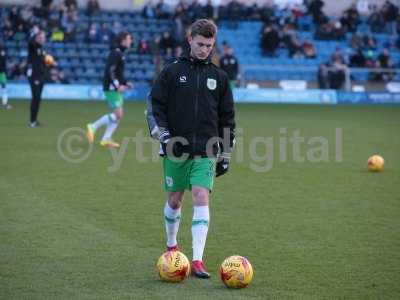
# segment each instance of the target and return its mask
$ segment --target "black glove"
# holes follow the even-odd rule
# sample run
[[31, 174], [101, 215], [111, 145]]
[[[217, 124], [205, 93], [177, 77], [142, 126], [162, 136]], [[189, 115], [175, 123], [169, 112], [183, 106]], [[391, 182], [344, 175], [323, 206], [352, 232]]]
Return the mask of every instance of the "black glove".
[[[163, 154], [167, 156], [169, 153], [170, 157], [171, 155], [176, 158], [180, 158], [183, 154], [182, 144], [178, 142], [174, 142], [170, 135], [168, 132], [163, 133], [165, 134], [160, 135], [160, 141], [163, 153]], [[169, 145], [172, 141], [173, 145], [172, 143], [172, 149], [170, 148], [171, 146]], [[168, 150], [170, 151], [168, 154]], [[171, 149], [172, 150], [172, 154], [171, 151]]]
[[216, 177], [223, 175], [228, 172], [229, 168], [230, 161], [230, 157], [222, 156], [221, 156], [218, 161], [216, 165]]

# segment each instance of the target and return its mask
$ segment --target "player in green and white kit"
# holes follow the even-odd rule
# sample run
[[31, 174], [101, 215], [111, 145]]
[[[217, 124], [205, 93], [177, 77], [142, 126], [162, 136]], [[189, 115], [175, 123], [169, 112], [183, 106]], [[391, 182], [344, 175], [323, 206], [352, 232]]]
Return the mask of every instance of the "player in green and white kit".
[[217, 27], [213, 22], [205, 19], [201, 19], [192, 24], [188, 41], [191, 49], [175, 61], [164, 68], [154, 84], [148, 99], [147, 119], [151, 135], [161, 143], [160, 153], [163, 157], [163, 168], [164, 186], [167, 193], [167, 201], [164, 207], [164, 217], [166, 233], [166, 244], [168, 252], [178, 250], [177, 236], [181, 217], [181, 211], [184, 193], [188, 190], [193, 198], [192, 239], [193, 255], [191, 273], [198, 278], [209, 278], [210, 276], [205, 267], [203, 257], [210, 220], [209, 206], [210, 196], [214, 181], [214, 175], [219, 176], [224, 175], [229, 169], [230, 158], [235, 138], [235, 118], [233, 97], [227, 74], [211, 62], [211, 53], [215, 43], [217, 32]]
[[90, 143], [94, 142], [95, 133], [101, 126], [106, 126], [106, 130], [100, 143], [103, 146], [113, 148], [118, 148], [120, 145], [112, 140], [112, 136], [123, 116], [123, 96], [122, 94], [126, 89], [132, 86], [125, 80], [124, 75], [125, 56], [124, 54], [125, 50], [130, 48], [133, 40], [131, 34], [123, 30], [117, 37], [116, 44], [110, 53], [107, 60], [103, 83], [103, 88], [107, 104], [111, 110], [111, 113], [104, 115], [95, 122], [87, 124], [87, 137]]
[[7, 85], [6, 68], [6, 53], [5, 48], [3, 44], [0, 44], [0, 83], [2, 99], [2, 106], [7, 109], [11, 109], [12, 107], [8, 103], [8, 97], [6, 83]]

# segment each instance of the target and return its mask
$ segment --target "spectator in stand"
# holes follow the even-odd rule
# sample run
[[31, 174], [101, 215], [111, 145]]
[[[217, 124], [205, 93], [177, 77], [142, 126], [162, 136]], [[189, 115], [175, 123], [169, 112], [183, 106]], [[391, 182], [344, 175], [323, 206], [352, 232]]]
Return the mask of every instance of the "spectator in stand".
[[100, 10], [100, 5], [98, 1], [99, 0], [88, 0], [86, 8], [86, 15], [89, 16], [93, 16], [98, 14]]
[[361, 48], [359, 48], [356, 53], [353, 54], [350, 58], [350, 67], [362, 68], [366, 67], [366, 57], [365, 57]]
[[75, 37], [77, 29], [76, 26], [78, 18], [77, 15], [77, 11], [76, 11], [70, 10], [72, 11], [67, 11], [65, 15], [64, 13], [61, 21], [61, 25], [65, 35], [65, 41], [70, 42], [71, 42], [75, 41]]
[[22, 29], [20, 28], [24, 28], [25, 24], [23, 19], [21, 15], [20, 8], [16, 6], [12, 6], [11, 10], [8, 15], [8, 19], [10, 22], [14, 33], [20, 30]]
[[151, 42], [149, 46], [150, 51], [153, 56], [159, 56], [161, 52], [161, 47], [160, 45], [161, 41], [161, 37], [158, 35], [154, 37], [154, 38]]
[[182, 4], [178, 4], [176, 7], [175, 12], [173, 19], [172, 32], [172, 36], [174, 37], [174, 41], [176, 45], [183, 45], [186, 39], [186, 33], [185, 28], [191, 23], [190, 18], [186, 13]]
[[324, 3], [322, 0], [313, 0], [309, 2], [308, 8], [308, 12], [312, 15], [314, 24], [319, 25], [324, 24], [327, 20], [326, 16], [325, 15], [322, 10]]
[[282, 40], [284, 44], [289, 51], [289, 56], [292, 57], [298, 57], [302, 55], [302, 45], [297, 35], [295, 30], [289, 25], [286, 25], [283, 30], [283, 35]]
[[175, 58], [179, 58], [183, 53], [183, 48], [181, 46], [177, 46], [175, 49], [175, 55], [174, 53]]
[[100, 34], [101, 36], [101, 42], [107, 44], [111, 44], [112, 39], [111, 38], [111, 33], [109, 28], [108, 27], [107, 23], [103, 23], [101, 26]]
[[162, 53], [165, 54], [169, 54], [171, 57], [173, 52], [174, 46], [175, 46], [174, 41], [171, 35], [168, 31], [167, 31], [163, 33], [160, 43], [160, 48]]
[[279, 33], [275, 25], [267, 25], [263, 30], [261, 40], [261, 47], [264, 55], [269, 56], [273, 56], [277, 55], [275, 53], [280, 43], [280, 38]]
[[362, 43], [363, 50], [375, 50], [377, 48], [377, 44], [376, 40], [373, 36], [369, 34], [365, 34], [362, 39], [363, 45]]
[[122, 26], [120, 22], [116, 21], [115, 21], [112, 26], [111, 30], [110, 31], [110, 40], [113, 41], [119, 33], [120, 32], [122, 31]]
[[12, 61], [9, 67], [9, 69], [10, 79], [17, 80], [25, 80], [26, 78], [27, 61], [26, 60], [22, 60], [19, 64], [19, 62]]
[[268, 3], [264, 3], [264, 4], [260, 9], [260, 19], [267, 25], [274, 23], [276, 18], [275, 15], [273, 4], [272, 2], [266, 2]]
[[346, 78], [347, 66], [343, 61], [341, 57], [333, 55], [332, 62], [329, 68], [328, 74], [329, 82], [329, 87], [332, 89], [341, 89], [343, 86], [345, 82]]
[[191, 18], [191, 22], [194, 22], [195, 20], [203, 18], [203, 8], [198, 1], [199, 0], [193, 0], [188, 9], [190, 18]]
[[321, 40], [343, 40], [345, 37], [345, 31], [343, 28], [341, 23], [339, 22], [331, 23], [333, 22], [327, 22], [316, 28], [315, 38]]
[[50, 83], [65, 84], [66, 84], [70, 83], [68, 79], [66, 77], [63, 71], [60, 70], [56, 67], [52, 67], [49, 72], [49, 77], [47, 81]]
[[310, 41], [305, 41], [302, 46], [303, 48], [303, 53], [306, 59], [307, 58], [312, 59], [312, 58], [316, 58], [317, 55], [316, 50], [314, 44]]
[[50, 39], [53, 42], [63, 42], [64, 40], [64, 33], [62, 29], [58, 27], [55, 27], [52, 31]]
[[298, 22], [297, 18], [293, 12], [288, 8], [285, 9], [281, 11], [282, 14], [278, 22], [281, 26], [285, 26], [287, 25], [297, 30], [298, 26]]
[[138, 47], [138, 53], [141, 54], [146, 54], [150, 53], [150, 49], [148, 44], [147, 41], [143, 38], [141, 39], [140, 39]]
[[336, 47], [334, 52], [332, 53], [331, 58], [331, 62], [335, 61], [340, 59], [342, 63], [343, 64], [347, 64], [349, 60], [349, 59], [344, 52], [340, 47]]
[[399, 14], [399, 10], [397, 6], [396, 6], [390, 1], [386, 0], [383, 6], [382, 7], [381, 11], [383, 18], [387, 25], [389, 29], [389, 32], [393, 34], [394, 35], [396, 35], [397, 31], [396, 32], [397, 28], [396, 21]]
[[76, 11], [78, 8], [77, 0], [65, 0], [64, 3], [64, 4], [66, 7], [68, 11]]
[[164, 0], [159, 0], [155, 7], [155, 12], [156, 18], [161, 19], [166, 19], [170, 17], [170, 10], [168, 5], [164, 3]]
[[363, 40], [362, 36], [358, 33], [354, 33], [351, 38], [351, 43], [350, 41], [351, 48], [356, 50], [359, 49], [363, 48]]
[[218, 18], [215, 13], [216, 13], [216, 9], [215, 11], [213, 4], [212, 6], [212, 0], [207, 0], [207, 2], [205, 6], [203, 8], [203, 16], [208, 19], [218, 19]]
[[377, 64], [377, 63], [374, 57], [374, 52], [370, 50], [371, 51], [367, 51], [365, 55], [366, 59], [366, 65], [365, 63], [366, 68], [376, 68]]
[[35, 16], [41, 18], [48, 19], [50, 15], [53, 0], [41, 0], [41, 4], [39, 7], [35, 7], [33, 10]]
[[[33, 8], [28, 5], [27, 5], [23, 7], [21, 11], [21, 15], [22, 21], [24, 25], [24, 31], [28, 31], [31, 26], [32, 23], [33, 25], [33, 17], [34, 19], [33, 12]], [[48, 21], [47, 19], [46, 21]]]
[[97, 23], [92, 23], [89, 27], [87, 35], [87, 42], [90, 43], [98, 43], [102, 40], [101, 39], [100, 33], [98, 29]]
[[367, 22], [370, 27], [372, 33], [381, 33], [385, 26], [385, 22], [381, 13], [378, 9], [376, 5], [373, 5], [372, 7], [372, 11], [369, 17]]
[[347, 32], [356, 32], [358, 24], [360, 23], [359, 16], [357, 9], [355, 4], [352, 4], [349, 9], [345, 10], [340, 20], [341, 23], [344, 28]]
[[329, 69], [330, 65], [328, 63], [324, 63], [319, 66], [317, 76], [319, 89], [329, 89]]
[[[395, 65], [391, 59], [389, 49], [385, 48], [382, 53], [378, 55], [377, 62], [377, 66], [378, 68], [387, 69], [392, 69], [396, 66]], [[386, 82], [392, 80], [394, 76], [394, 72], [392, 71], [385, 71], [378, 73], [379, 75], [379, 79], [384, 81]]]
[[240, 3], [236, 0], [232, 0], [231, 3], [230, 1], [226, 7], [228, 16], [231, 21], [236, 21], [240, 20], [241, 16], [244, 15], [245, 10], [242, 4]]
[[233, 48], [226, 44], [225, 43], [225, 47], [223, 49], [223, 55], [220, 59], [220, 66], [222, 70], [223, 70], [227, 73], [231, 88], [232, 88], [236, 87], [239, 73], [239, 68], [238, 59], [235, 57]]
[[4, 21], [3, 32], [4, 40], [11, 40], [15, 33], [11, 22], [8, 17]]
[[142, 17], [148, 19], [152, 19], [156, 17], [156, 10], [151, 0], [144, 5], [144, 6], [142, 10]]
[[261, 13], [260, 15], [261, 10], [259, 7], [257, 2], [254, 2], [253, 4], [247, 7], [247, 11], [246, 16], [248, 20], [260, 20], [261, 18]]

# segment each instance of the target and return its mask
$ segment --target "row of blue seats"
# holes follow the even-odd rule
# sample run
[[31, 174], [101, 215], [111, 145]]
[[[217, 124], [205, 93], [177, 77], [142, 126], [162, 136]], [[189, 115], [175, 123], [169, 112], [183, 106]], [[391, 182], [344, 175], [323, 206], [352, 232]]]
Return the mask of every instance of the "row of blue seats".
[[[249, 70], [245, 71], [245, 78], [248, 80], [268, 80], [272, 81], [283, 80], [300, 80], [313, 81], [317, 80], [317, 70], [302, 70], [301, 72], [294, 70], [293, 71], [281, 69], [281, 70], [276, 69], [272, 70], [266, 69], [254, 70]], [[361, 82], [365, 82], [369, 80], [373, 75], [370, 71], [361, 69], [351, 69], [351, 77], [353, 81]], [[395, 78], [400, 79], [400, 74], [396, 74]]]
[[[67, 78], [78, 77], [88, 79], [95, 79], [99, 82], [102, 82], [103, 76], [103, 74], [96, 71], [96, 69], [84, 69], [66, 68], [62, 70]], [[152, 80], [155, 74], [153, 70], [149, 70], [145, 71], [137, 70], [138, 71], [133, 71], [131, 72], [127, 71], [125, 75], [128, 80], [137, 81], [141, 81]]]
[[271, 81], [286, 80], [298, 80], [315, 81], [316, 79], [316, 73], [310, 73], [312, 72], [306, 73], [286, 73], [286, 74], [270, 71], [257, 71], [253, 70], [255, 71], [249, 71], [245, 73], [245, 76], [246, 80], [256, 80], [260, 81], [267, 80]]
[[[77, 65], [75, 64], [63, 64], [59, 63], [58, 66], [62, 69], [69, 69], [74, 70], [78, 73], [82, 72], [86, 72], [86, 70], [94, 70], [98, 74], [103, 74], [103, 73], [105, 69], [105, 65], [103, 64], [91, 64], [85, 63]], [[154, 70], [154, 65], [140, 65], [132, 63], [128, 63], [125, 69], [127, 73], [127, 74], [133, 72], [153, 72]]]
[[96, 22], [107, 22], [118, 21], [118, 22], [122, 21], [134, 23], [142, 23], [148, 25], [152, 24], [169, 25], [172, 21], [160, 19], [148, 19], [144, 18], [139, 14], [130, 12], [106, 11], [102, 11], [97, 14], [91, 16], [87, 16], [86, 14], [81, 11], [78, 16], [80, 21], [91, 22], [95, 21]]

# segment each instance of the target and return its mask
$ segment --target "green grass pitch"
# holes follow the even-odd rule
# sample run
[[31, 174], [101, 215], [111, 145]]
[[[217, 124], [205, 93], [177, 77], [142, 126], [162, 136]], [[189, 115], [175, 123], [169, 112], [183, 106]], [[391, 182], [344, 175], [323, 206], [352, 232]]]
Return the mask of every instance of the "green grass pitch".
[[[119, 168], [113, 168], [113, 155], [96, 144], [88, 159], [78, 164], [69, 163], [62, 159], [57, 150], [57, 138], [66, 128], [82, 126], [106, 112], [105, 103], [49, 102], [43, 101], [39, 119], [46, 124], [43, 128], [27, 129], [28, 102], [13, 102], [14, 110], [0, 112], [0, 299], [294, 299], [400, 299], [400, 106], [298, 106], [276, 105], [237, 105], [237, 122], [242, 131], [243, 162], [235, 161], [227, 175], [217, 179], [211, 202], [211, 221], [205, 255], [206, 264], [213, 275], [211, 280], [189, 279], [180, 285], [160, 282], [155, 272], [155, 264], [164, 248], [164, 228], [162, 214], [165, 197], [163, 192], [160, 162], [139, 162], [136, 158], [136, 145], [130, 142]], [[292, 145], [288, 142], [286, 163], [279, 160], [280, 138], [289, 138], [296, 129], [308, 141], [314, 137], [323, 137], [329, 144], [328, 161], [314, 162], [294, 162]], [[254, 280], [248, 288], [241, 290], [227, 290], [221, 282], [216, 271], [224, 258], [235, 253], [248, 257], [254, 268]], [[125, 117], [114, 139], [119, 141], [126, 137], [133, 137], [140, 129], [147, 136], [143, 103], [127, 103]], [[250, 145], [256, 136], [272, 138], [274, 144], [267, 154], [274, 154], [273, 166], [269, 172], [259, 173], [252, 171], [251, 164], [262, 166], [265, 160], [255, 161], [249, 154]], [[186, 255], [191, 258], [191, 200], [187, 195], [178, 239]], [[384, 173], [366, 172], [366, 159], [378, 152], [387, 160]], [[336, 162], [337, 151], [335, 128], [342, 128], [342, 162]], [[303, 142], [299, 150], [303, 155], [313, 147]], [[255, 152], [260, 156], [266, 151], [260, 142]], [[72, 145], [84, 148], [88, 145], [77, 140]], [[145, 147], [145, 154], [150, 154], [150, 147]]]

